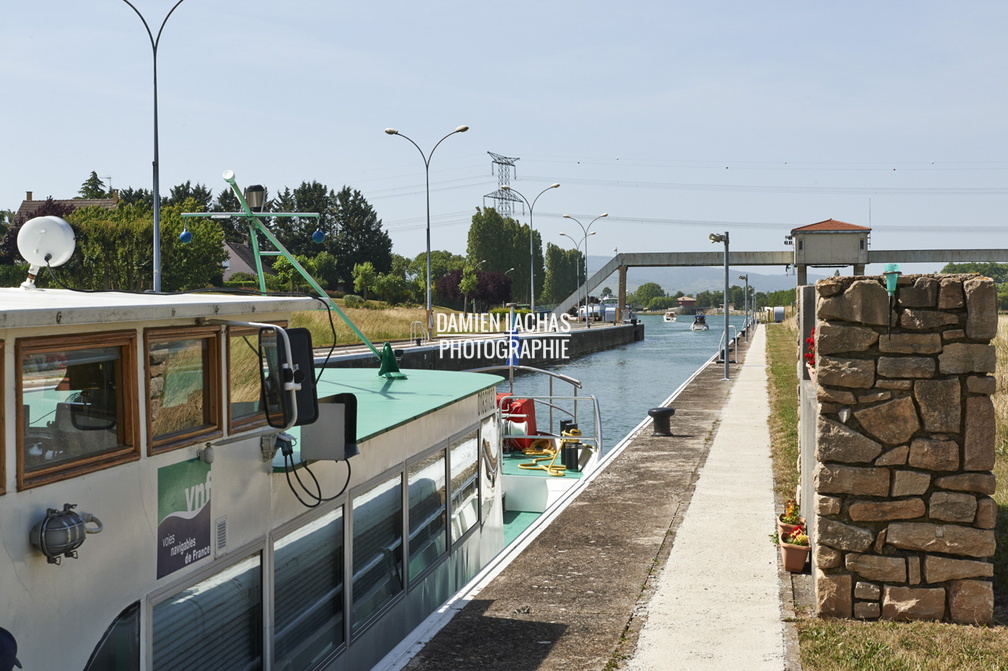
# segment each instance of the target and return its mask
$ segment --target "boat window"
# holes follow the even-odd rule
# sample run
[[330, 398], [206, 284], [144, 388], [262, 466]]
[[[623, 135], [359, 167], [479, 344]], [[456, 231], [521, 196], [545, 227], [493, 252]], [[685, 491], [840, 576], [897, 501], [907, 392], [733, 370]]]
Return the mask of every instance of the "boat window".
[[481, 516], [484, 522], [489, 518], [495, 500], [499, 500], [502, 485], [500, 478], [501, 457], [500, 452], [499, 426], [495, 417], [491, 415], [483, 420], [480, 430], [480, 456], [483, 474], [483, 486], [481, 500]]
[[409, 575], [411, 581], [437, 561], [447, 551], [447, 514], [446, 459], [444, 450], [439, 450], [408, 467]]
[[344, 552], [342, 507], [336, 509], [277, 541], [274, 546], [274, 669], [302, 669], [315, 668], [344, 642], [343, 605], [344, 601], [343, 578]]
[[217, 328], [199, 328], [195, 329], [154, 329], [146, 331], [146, 374], [148, 395], [147, 418], [152, 453], [191, 444], [221, 434], [219, 333]]
[[259, 554], [245, 559], [153, 606], [153, 669], [262, 669], [263, 629], [262, 625], [261, 570]]
[[16, 346], [19, 367], [17, 412], [18, 440], [18, 486], [22, 489], [96, 470], [138, 458], [135, 356], [137, 335], [131, 331], [76, 335], [71, 337], [19, 339]]
[[260, 360], [257, 347], [258, 330], [250, 328], [236, 327], [228, 327], [228, 390], [230, 426], [231, 430], [248, 428], [265, 423], [266, 419], [261, 400], [260, 369]]
[[371, 617], [375, 615], [403, 590], [402, 511], [402, 479], [399, 473], [353, 499], [353, 523], [352, 633], [360, 631]]
[[105, 632], [84, 668], [84, 671], [103, 671], [109, 669], [120, 671], [140, 671], [140, 602], [134, 602], [120, 613]]
[[453, 542], [459, 539], [479, 522], [479, 506], [478, 449], [477, 432], [473, 431], [452, 444], [450, 448], [451, 482], [451, 498], [452, 504], [451, 513]]

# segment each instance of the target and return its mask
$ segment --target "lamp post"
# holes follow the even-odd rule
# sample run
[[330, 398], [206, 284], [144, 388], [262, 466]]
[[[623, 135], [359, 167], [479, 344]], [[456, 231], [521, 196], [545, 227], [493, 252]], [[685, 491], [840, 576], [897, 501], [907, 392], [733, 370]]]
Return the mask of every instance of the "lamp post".
[[[562, 216], [575, 222], [581, 227], [585, 237], [585, 246], [584, 250], [585, 260], [584, 264], [585, 268], [585, 282], [587, 282], [588, 267], [587, 264], [588, 260], [587, 241], [588, 232], [593, 224], [599, 219], [608, 217], [608, 213], [603, 213], [596, 217], [585, 227], [579, 220], [566, 213]], [[588, 291], [586, 288], [585, 295], [585, 316], [587, 328], [590, 328], [590, 321], [588, 318]]]
[[431, 156], [440, 144], [446, 139], [452, 135], [465, 132], [470, 128], [465, 125], [461, 125], [440, 139], [427, 155], [412, 139], [393, 128], [384, 129], [386, 134], [399, 136], [410, 142], [420, 153], [423, 159], [425, 167], [426, 205], [426, 302], [427, 324], [427, 339], [431, 341], [433, 328], [431, 280], [431, 243], [430, 230], [431, 226], [430, 215], [430, 201], [429, 168]]
[[749, 291], [748, 278], [748, 274], [738, 276], [740, 279], [745, 281], [744, 300], [744, 317], [743, 328], [746, 334], [746, 342], [749, 343], [749, 310], [748, 295]]
[[724, 345], [722, 353], [724, 362], [724, 375], [723, 380], [729, 380], [729, 359], [728, 355], [729, 343], [729, 318], [728, 307], [729, 285], [729, 234], [727, 231], [723, 234], [718, 234], [714, 233], [710, 234], [709, 238], [712, 243], [724, 242], [724, 268], [725, 272], [724, 287]]
[[558, 188], [561, 184], [555, 183], [544, 189], [529, 203], [528, 199], [522, 194], [508, 185], [502, 185], [501, 189], [512, 192], [520, 197], [525, 202], [529, 209], [530, 239], [530, 312], [535, 315], [534, 290], [534, 250], [533, 239], [534, 241], [532, 219], [534, 206], [539, 197], [548, 190]]
[[167, 14], [161, 24], [156, 37], [153, 34], [146, 20], [137, 8], [128, 0], [123, 0], [138, 16], [146, 29], [152, 49], [153, 61], [153, 125], [154, 145], [153, 168], [153, 292], [161, 292], [160, 218], [159, 167], [158, 110], [157, 79], [157, 50], [163, 28], [170, 17], [183, 0], [178, 0]]
[[[577, 295], [578, 301], [578, 306], [580, 305], [581, 277], [581, 264], [578, 262], [578, 273], [577, 278], [578, 284]], [[570, 238], [574, 242], [576, 251], [580, 251], [580, 243], [573, 237], [561, 231], [559, 235]], [[597, 233], [593, 231], [585, 234], [582, 238], [585, 248], [587, 248], [587, 237]], [[587, 318], [587, 293], [586, 291], [585, 308], [586, 323], [588, 323]], [[575, 311], [578, 316], [578, 322], [580, 322], [580, 311], [579, 309]], [[587, 276], [587, 266], [585, 269], [585, 273]], [[569, 215], [563, 215], [566, 217]]]

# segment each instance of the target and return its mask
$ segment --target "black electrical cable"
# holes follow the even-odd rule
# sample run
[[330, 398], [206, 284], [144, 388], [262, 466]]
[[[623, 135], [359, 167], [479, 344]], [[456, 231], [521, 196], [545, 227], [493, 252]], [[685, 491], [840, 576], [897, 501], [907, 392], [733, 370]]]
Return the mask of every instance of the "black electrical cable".
[[[352, 474], [352, 467], [349, 460], [343, 460], [347, 465], [347, 475], [343, 486], [336, 494], [330, 497], [323, 497], [321, 485], [315, 474], [311, 471], [308, 462], [302, 461], [301, 463], [313, 482], [316, 493], [312, 492], [305, 484], [300, 477], [293, 458], [293, 450], [284, 449], [285, 476], [289, 487], [300, 503], [306, 507], [313, 508], [341, 497], [347, 490]], [[296, 489], [290, 478], [291, 471], [293, 471], [295, 479], [305, 495], [315, 501], [307, 504]], [[291, 440], [291, 448], [295, 445]]]

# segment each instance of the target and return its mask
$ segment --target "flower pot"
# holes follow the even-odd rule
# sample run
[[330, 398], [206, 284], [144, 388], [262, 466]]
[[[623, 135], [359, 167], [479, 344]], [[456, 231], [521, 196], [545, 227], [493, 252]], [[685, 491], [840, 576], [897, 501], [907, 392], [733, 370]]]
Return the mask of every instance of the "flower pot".
[[810, 552], [810, 546], [795, 545], [781, 542], [779, 544], [782, 562], [786, 571], [795, 573], [799, 573], [803, 571]]
[[777, 531], [779, 538], [783, 538], [787, 534], [789, 534], [800, 526], [805, 526], [805, 519], [800, 517], [799, 520], [799, 524], [791, 524], [783, 522], [780, 516], [778, 516], [777, 523]]

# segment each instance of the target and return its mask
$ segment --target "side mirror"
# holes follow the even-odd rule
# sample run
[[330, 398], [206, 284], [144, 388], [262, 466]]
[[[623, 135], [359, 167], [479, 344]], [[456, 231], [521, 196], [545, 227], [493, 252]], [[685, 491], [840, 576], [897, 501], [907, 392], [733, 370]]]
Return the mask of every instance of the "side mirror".
[[310, 332], [303, 328], [286, 329], [276, 326], [259, 328], [259, 346], [261, 393], [262, 404], [269, 426], [284, 429], [312, 423], [318, 418], [318, 405], [315, 385], [313, 351]]

